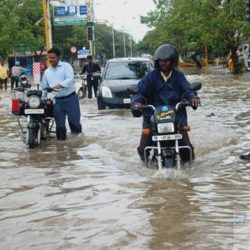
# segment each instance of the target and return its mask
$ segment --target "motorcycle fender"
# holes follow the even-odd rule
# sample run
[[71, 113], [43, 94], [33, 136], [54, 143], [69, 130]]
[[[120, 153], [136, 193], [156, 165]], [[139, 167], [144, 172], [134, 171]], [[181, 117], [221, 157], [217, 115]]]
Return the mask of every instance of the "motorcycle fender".
[[40, 127], [39, 122], [31, 121], [28, 123], [28, 129], [39, 129]]

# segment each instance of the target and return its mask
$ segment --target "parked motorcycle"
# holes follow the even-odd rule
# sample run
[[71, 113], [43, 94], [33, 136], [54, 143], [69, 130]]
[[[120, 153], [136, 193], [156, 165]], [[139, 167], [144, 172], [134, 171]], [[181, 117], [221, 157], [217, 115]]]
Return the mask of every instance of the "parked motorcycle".
[[[180, 118], [178, 114], [179, 110], [188, 106], [191, 106], [191, 101], [183, 100], [175, 106], [166, 105], [158, 107], [154, 107], [153, 105], [142, 105], [142, 110], [150, 109], [154, 112], [151, 118], [152, 130], [152, 137], [153, 145], [145, 148], [144, 153], [144, 157], [146, 166], [148, 167], [152, 164], [160, 170], [163, 168], [174, 168], [181, 169], [180, 149], [185, 149], [189, 150], [190, 154], [190, 164], [192, 160], [192, 151], [191, 147], [187, 146], [180, 146], [178, 141], [182, 139], [181, 132], [186, 131], [187, 133], [190, 129], [189, 125], [184, 127], [180, 125]], [[194, 83], [189, 87], [192, 91], [196, 92], [201, 89], [201, 83]], [[129, 93], [136, 93], [136, 91], [129, 89]]]
[[[42, 90], [28, 89], [23, 87], [19, 87], [14, 89], [12, 101], [12, 113], [16, 116], [22, 135], [23, 142], [28, 145], [29, 148], [34, 148], [39, 145], [42, 139], [45, 140], [49, 138], [51, 133], [56, 133], [52, 129], [54, 124], [53, 111], [53, 101], [51, 97], [47, 94], [46, 99], [42, 98]], [[46, 91], [48, 94], [54, 90], [51, 88], [47, 88]]]
[[86, 97], [87, 88], [86, 81], [86, 77], [87, 76], [78, 74], [76, 75], [75, 76], [75, 83], [76, 93], [79, 99], [82, 99]]

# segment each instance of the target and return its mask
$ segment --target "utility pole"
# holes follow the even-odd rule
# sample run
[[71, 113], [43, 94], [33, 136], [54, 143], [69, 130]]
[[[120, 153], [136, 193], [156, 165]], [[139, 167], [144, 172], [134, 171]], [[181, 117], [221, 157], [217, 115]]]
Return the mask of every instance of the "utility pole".
[[45, 40], [46, 50], [50, 49], [52, 46], [52, 42], [51, 25], [50, 19], [49, 4], [49, 0], [42, 0], [43, 2], [43, 12], [44, 20], [45, 36]]
[[206, 45], [205, 48], [205, 66], [208, 67], [208, 50]]
[[130, 40], [130, 55], [132, 58], [133, 54], [133, 50], [132, 39], [131, 34], [129, 38]]
[[87, 26], [88, 32], [88, 36], [90, 51], [91, 55], [95, 56], [94, 55], [95, 53], [94, 40], [95, 40], [94, 33], [94, 19], [93, 14], [94, 16], [93, 9], [93, 0], [89, 0], [88, 3], [88, 22]]
[[116, 55], [115, 52], [116, 54], [115, 47], [115, 42], [114, 29], [113, 22], [112, 25], [112, 37], [113, 51], [113, 58], [117, 57], [116, 56]]
[[[123, 45], [124, 45], [124, 57], [126, 57], [126, 38], [125, 38], [125, 31], [123, 30]], [[123, 28], [124, 29], [124, 28]]]

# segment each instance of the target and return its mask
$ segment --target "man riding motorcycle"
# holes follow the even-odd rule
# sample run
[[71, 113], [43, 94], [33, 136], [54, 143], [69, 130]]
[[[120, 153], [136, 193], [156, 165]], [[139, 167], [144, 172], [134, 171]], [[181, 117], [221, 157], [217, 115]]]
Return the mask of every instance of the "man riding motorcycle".
[[[192, 106], [195, 110], [200, 104], [200, 98], [189, 88], [190, 84], [187, 80], [183, 72], [182, 72], [177, 69], [179, 58], [179, 56], [176, 48], [169, 44], [163, 44], [155, 51], [154, 55], [155, 69], [146, 75], [138, 84], [139, 93], [132, 97], [132, 101], [131, 108], [133, 116], [137, 117], [143, 115], [143, 130], [141, 136], [140, 144], [137, 150], [141, 159], [144, 160], [144, 149], [148, 146], [152, 146], [152, 126], [149, 118], [152, 116], [152, 110], [147, 110], [149, 109], [142, 110], [142, 104], [153, 105], [156, 107], [167, 105], [174, 106], [184, 98], [192, 103]], [[179, 144], [182, 146], [191, 146], [193, 158], [194, 160], [194, 150], [189, 138], [187, 131], [182, 131], [182, 138]], [[190, 160], [190, 152], [186, 149], [181, 149], [180, 154], [181, 160], [185, 162]], [[187, 113], [184, 107], [179, 114], [181, 119], [180, 120], [183, 126], [187, 126]]]

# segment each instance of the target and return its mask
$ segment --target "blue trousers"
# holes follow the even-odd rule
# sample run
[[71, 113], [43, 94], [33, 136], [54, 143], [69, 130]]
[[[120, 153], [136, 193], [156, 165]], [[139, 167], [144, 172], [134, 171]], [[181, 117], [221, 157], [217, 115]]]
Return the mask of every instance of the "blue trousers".
[[81, 117], [79, 102], [77, 95], [74, 92], [74, 94], [67, 97], [57, 98], [55, 98], [54, 109], [54, 114], [56, 125], [56, 131], [57, 139], [61, 140], [65, 140], [67, 131], [65, 123], [66, 121], [66, 117], [67, 115], [69, 126], [70, 128], [72, 133], [81, 133], [82, 131], [82, 127], [80, 121], [80, 115]]

